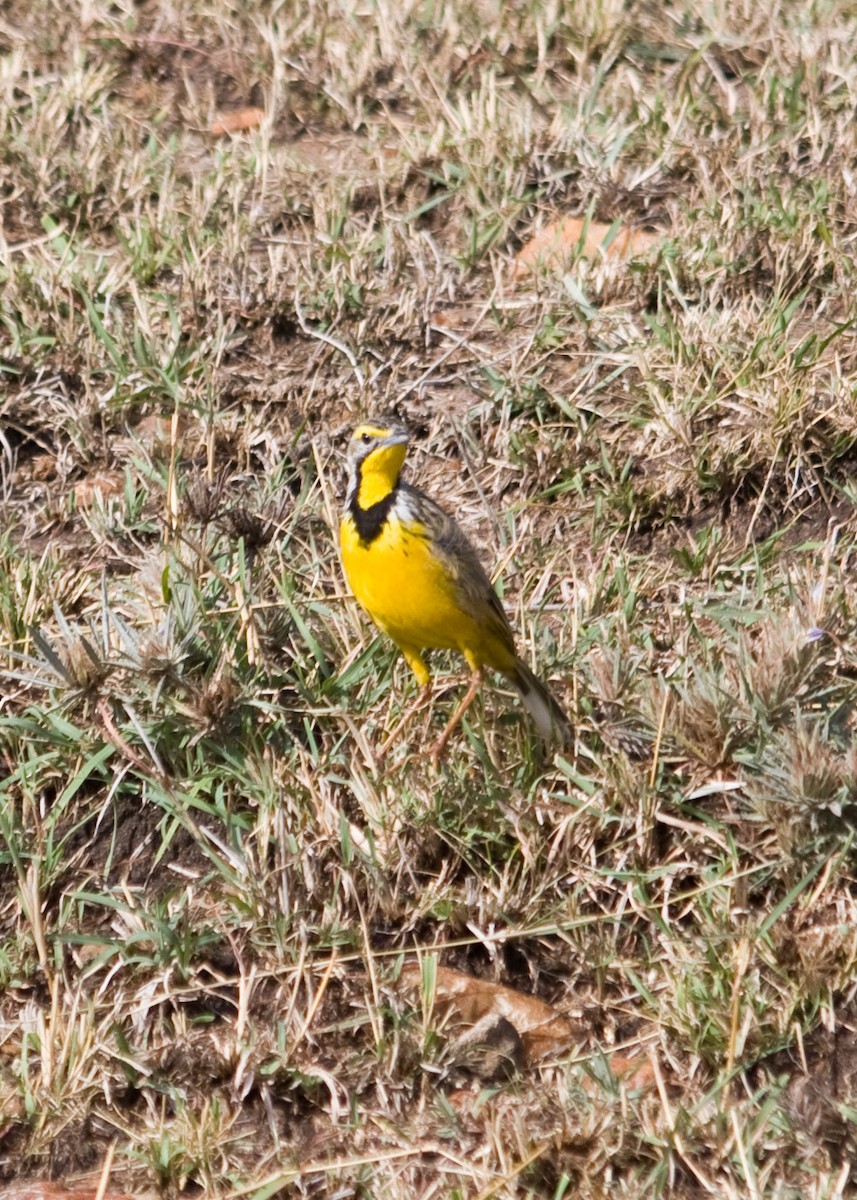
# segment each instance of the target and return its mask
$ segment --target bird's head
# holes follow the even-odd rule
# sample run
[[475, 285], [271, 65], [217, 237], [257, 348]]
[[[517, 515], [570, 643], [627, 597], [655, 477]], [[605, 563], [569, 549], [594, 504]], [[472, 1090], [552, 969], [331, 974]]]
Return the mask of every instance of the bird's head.
[[406, 455], [409, 435], [405, 426], [394, 418], [383, 417], [363, 422], [354, 429], [348, 447], [349, 483], [349, 503], [355, 498], [361, 508], [366, 509], [382, 500], [395, 488]]

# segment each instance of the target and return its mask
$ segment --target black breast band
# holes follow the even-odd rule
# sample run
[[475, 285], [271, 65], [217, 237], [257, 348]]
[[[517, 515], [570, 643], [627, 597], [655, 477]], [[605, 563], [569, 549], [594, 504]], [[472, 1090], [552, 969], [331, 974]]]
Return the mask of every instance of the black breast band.
[[350, 505], [349, 509], [362, 544], [367, 547], [379, 536], [395, 500], [396, 487], [381, 500], [367, 508], [361, 508], [358, 502], [359, 487]]

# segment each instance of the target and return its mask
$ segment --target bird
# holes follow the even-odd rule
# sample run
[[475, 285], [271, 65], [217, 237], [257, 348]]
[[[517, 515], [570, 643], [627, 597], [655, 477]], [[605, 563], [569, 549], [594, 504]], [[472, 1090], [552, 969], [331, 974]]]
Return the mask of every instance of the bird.
[[562, 706], [517, 653], [511, 624], [473, 546], [454, 519], [428, 495], [402, 478], [402, 471], [411, 437], [406, 426], [394, 417], [383, 416], [363, 421], [353, 430], [347, 450], [348, 486], [340, 526], [340, 550], [344, 572], [354, 596], [376, 626], [396, 644], [420, 687], [420, 696], [381, 749], [383, 756], [410, 717], [431, 696], [431, 675], [423, 652], [437, 648], [461, 652], [471, 672], [469, 687], [429, 753], [436, 769], [452, 734], [479, 691], [488, 669], [499, 672], [519, 693], [540, 734], [549, 741], [569, 746], [574, 729]]

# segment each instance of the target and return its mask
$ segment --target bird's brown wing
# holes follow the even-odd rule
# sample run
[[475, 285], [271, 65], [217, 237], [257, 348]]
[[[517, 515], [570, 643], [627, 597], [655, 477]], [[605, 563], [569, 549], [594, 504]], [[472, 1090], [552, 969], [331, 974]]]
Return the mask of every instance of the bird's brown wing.
[[486, 623], [500, 640], [514, 653], [514, 635], [506, 613], [482, 565], [477, 552], [454, 519], [429, 497], [416, 488], [406, 484], [404, 489], [414, 511], [425, 527], [428, 536], [449, 577], [454, 583], [459, 593], [461, 607], [478, 621]]

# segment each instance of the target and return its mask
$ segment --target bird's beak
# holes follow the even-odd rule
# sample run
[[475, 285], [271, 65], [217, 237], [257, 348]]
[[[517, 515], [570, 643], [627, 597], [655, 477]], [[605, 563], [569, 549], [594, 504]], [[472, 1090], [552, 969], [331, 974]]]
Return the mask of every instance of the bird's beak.
[[410, 437], [407, 431], [403, 429], [396, 429], [383, 439], [382, 446], [386, 447], [390, 447], [398, 445], [405, 445], [409, 443]]

